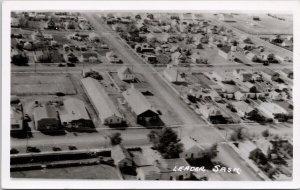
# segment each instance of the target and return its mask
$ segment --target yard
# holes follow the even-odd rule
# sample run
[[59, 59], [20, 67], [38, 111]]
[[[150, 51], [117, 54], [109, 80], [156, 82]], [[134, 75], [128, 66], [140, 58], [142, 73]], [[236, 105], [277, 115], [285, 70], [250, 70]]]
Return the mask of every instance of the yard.
[[32, 178], [53, 179], [103, 179], [114, 180], [118, 180], [119, 178], [117, 171], [114, 167], [107, 165], [99, 164], [101, 165], [84, 166], [76, 167], [58, 168], [54, 169], [34, 170], [25, 171], [11, 172], [11, 177], [14, 178]]
[[59, 75], [53, 76], [53, 74], [31, 74], [30, 76], [23, 74], [15, 74], [15, 75], [11, 77], [11, 94], [16, 95], [53, 95], [57, 93], [57, 92], [61, 92], [68, 95], [76, 94], [77, 93], [69, 77], [70, 76]]
[[238, 21], [234, 23], [229, 23], [238, 29], [255, 34], [292, 34], [293, 32], [293, 20], [292, 15], [279, 15], [279, 17], [282, 17], [286, 20], [279, 20], [266, 15], [267, 14], [256, 14], [254, 15], [259, 16], [260, 20], [261, 21], [256, 21], [252, 20], [252, 15], [248, 14], [237, 14], [239, 15], [234, 15], [234, 19]]

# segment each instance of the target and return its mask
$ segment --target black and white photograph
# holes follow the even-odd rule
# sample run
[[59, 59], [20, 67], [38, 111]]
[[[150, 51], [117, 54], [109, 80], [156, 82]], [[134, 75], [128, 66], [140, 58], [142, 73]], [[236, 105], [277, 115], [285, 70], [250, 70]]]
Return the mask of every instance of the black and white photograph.
[[[66, 1], [63, 5], [55, 1], [46, 3], [25, 1], [21, 3], [5, 2], [6, 24], [2, 16], [3, 46], [2, 90], [7, 94], [2, 94], [2, 137], [2, 154], [5, 178], [11, 182], [6, 187], [22, 188], [17, 182], [37, 181], [42, 186], [24, 185], [33, 188], [53, 188], [61, 182], [63, 188], [78, 188], [91, 181], [89, 188], [101, 188], [100, 184], [111, 183], [113, 187], [122, 188], [121, 182], [138, 184], [147, 181], [154, 185], [163, 181], [169, 184], [192, 183], [189, 187], [196, 188], [205, 183], [221, 183], [244, 181], [243, 188], [252, 188], [245, 183], [262, 182], [274, 185], [278, 182], [293, 184], [300, 176], [295, 171], [295, 155], [299, 148], [299, 109], [297, 105], [296, 79], [294, 62], [299, 62], [299, 40], [294, 42], [299, 20], [295, 12], [299, 6], [299, 1], [286, 1], [286, 7], [282, 7], [283, 1], [258, 3], [257, 9], [245, 9], [244, 4], [222, 1], [224, 8], [213, 3], [202, 1], [203, 8], [194, 2], [166, 1], [157, 10], [142, 3], [121, 1], [117, 8], [105, 1], [91, 3]], [[79, 186], [66, 185], [77, 181]], [[130, 3], [137, 3], [137, 8], [131, 7]], [[43, 180], [51, 185], [42, 185]]]

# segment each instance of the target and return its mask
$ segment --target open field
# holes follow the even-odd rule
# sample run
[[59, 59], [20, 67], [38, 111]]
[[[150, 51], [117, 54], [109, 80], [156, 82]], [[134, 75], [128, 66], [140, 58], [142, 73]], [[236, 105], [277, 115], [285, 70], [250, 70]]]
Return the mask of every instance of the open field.
[[76, 91], [69, 77], [68, 76], [58, 75], [54, 77], [53, 75], [41, 74], [24, 75], [19, 74], [14, 76], [13, 76], [11, 80], [11, 94], [18, 95], [45, 95], [56, 94], [57, 92], [61, 92], [65, 94], [76, 94]]
[[101, 164], [101, 165], [84, 166], [76, 167], [58, 168], [54, 169], [34, 170], [25, 171], [11, 172], [11, 177], [18, 178], [34, 178], [65, 179], [108, 179], [115, 180], [119, 179], [116, 168], [115, 168], [111, 166]]
[[293, 19], [291, 15], [279, 15], [279, 17], [283, 17], [285, 18], [284, 22], [283, 20], [279, 20], [266, 15], [267, 14], [255, 14], [255, 16], [259, 16], [260, 17], [260, 21], [256, 21], [252, 20], [252, 16], [254, 16], [254, 13], [253, 15], [247, 14], [237, 14], [239, 15], [234, 15], [234, 17], [237, 22], [229, 23], [233, 26], [243, 31], [254, 34], [292, 34], [293, 32]]

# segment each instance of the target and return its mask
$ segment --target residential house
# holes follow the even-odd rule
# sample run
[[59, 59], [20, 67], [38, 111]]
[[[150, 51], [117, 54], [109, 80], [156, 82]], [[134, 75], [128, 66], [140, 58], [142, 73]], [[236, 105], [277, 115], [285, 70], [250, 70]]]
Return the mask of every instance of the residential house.
[[242, 117], [246, 117], [250, 115], [255, 111], [253, 107], [247, 103], [243, 101], [236, 101], [231, 103], [235, 109], [236, 109], [238, 114]]
[[248, 72], [244, 71], [246, 70], [239, 69], [235, 69], [233, 72], [233, 76], [234, 76], [238, 79], [244, 82], [251, 81], [252, 79], [252, 73]]
[[107, 52], [106, 55], [107, 60], [111, 63], [121, 63], [122, 62], [120, 58], [118, 58], [118, 56], [114, 53], [111, 51], [109, 52]]
[[219, 55], [225, 59], [228, 60], [233, 61], [235, 58], [234, 54], [231, 50], [231, 46], [221, 46], [223, 47], [219, 47], [218, 50], [218, 55]]
[[289, 47], [293, 46], [293, 41], [291, 40], [285, 39], [281, 44], [281, 46], [285, 47]]
[[45, 105], [34, 107], [33, 112], [34, 122], [36, 130], [43, 131], [54, 131], [60, 129], [61, 127], [59, 119], [58, 113], [53, 106], [45, 104]]
[[114, 161], [114, 164], [120, 168], [128, 167], [132, 167], [134, 164], [133, 159], [129, 152], [128, 151], [123, 145], [119, 144], [119, 145], [112, 146], [111, 151], [111, 156]]
[[95, 110], [103, 125], [104, 124], [109, 125], [120, 124], [124, 122], [124, 118], [123, 117], [116, 106], [110, 98], [103, 86], [96, 80], [92, 78], [88, 77], [89, 78], [83, 78], [81, 81], [85, 91]]
[[261, 73], [263, 77], [270, 81], [276, 81], [280, 78], [280, 74], [279, 73], [274, 71], [270, 69], [263, 69]]
[[221, 101], [222, 99], [220, 95], [214, 90], [210, 89], [205, 89], [201, 88], [203, 89], [198, 90], [194, 93], [190, 93], [193, 91], [189, 91], [189, 94], [194, 96], [196, 98], [201, 100], [212, 101], [210, 100], [215, 101]]
[[189, 159], [195, 159], [203, 157], [203, 156], [205, 152], [204, 148], [198, 143], [193, 139], [187, 136], [185, 137], [183, 137], [180, 142], [183, 144], [183, 151], [184, 152], [180, 153], [180, 158]]
[[247, 99], [247, 95], [245, 93], [238, 91], [237, 90], [234, 94], [235, 99], [239, 101], [243, 101]]
[[164, 69], [163, 74], [166, 79], [170, 82], [185, 82], [185, 73], [183, 72], [178, 71], [178, 69], [173, 67], [174, 66], [168, 65], [166, 69]]
[[119, 78], [124, 81], [133, 81], [135, 79], [135, 75], [133, 71], [128, 67], [126, 66], [121, 66], [123, 67], [119, 68], [117, 73]]
[[200, 52], [195, 52], [190, 56], [192, 63], [197, 64], [201, 64], [199, 63], [206, 64], [207, 64], [207, 59], [202, 56], [201, 56]]
[[80, 61], [81, 62], [83, 62], [96, 63], [100, 61], [99, 56], [97, 52], [84, 52], [81, 54]]
[[160, 170], [157, 166], [151, 165], [148, 166], [138, 167], [136, 170], [137, 175], [136, 176], [137, 180], [161, 180], [161, 175]]
[[246, 53], [246, 59], [247, 59], [253, 62], [256, 62], [260, 60], [260, 55], [257, 54], [259, 53], [256, 53], [253, 51]]
[[212, 104], [203, 104], [205, 105], [199, 104], [199, 110], [201, 114], [202, 114], [204, 118], [208, 120], [212, 123], [215, 124], [219, 123], [223, 123], [225, 119], [220, 109], [214, 105]]
[[10, 131], [13, 132], [17, 132], [22, 131], [24, 126], [23, 123], [23, 109], [22, 105], [20, 101], [17, 97], [12, 96], [11, 98], [10, 107]]
[[280, 73], [284, 76], [290, 79], [293, 79], [293, 71], [289, 69], [285, 68], [281, 70], [280, 69]]
[[282, 100], [283, 97], [282, 97], [281, 93], [274, 90], [273, 90], [269, 93], [269, 97], [273, 100], [277, 101]]
[[258, 105], [258, 109], [267, 115], [269, 118], [276, 119], [289, 114], [288, 113], [284, 108], [283, 108], [277, 104], [269, 102], [261, 102], [259, 106]]
[[175, 158], [173, 159], [164, 159], [156, 160], [155, 166], [159, 168], [160, 170], [161, 178], [159, 179], [164, 180], [185, 180], [190, 178], [191, 176], [191, 171], [187, 170], [180, 171], [176, 171], [176, 166], [177, 168], [181, 166], [184, 167], [190, 167], [190, 166], [185, 159], [181, 158]]
[[156, 125], [159, 120], [159, 115], [152, 105], [151, 104], [142, 93], [135, 88], [133, 84], [132, 83], [131, 87], [122, 93], [123, 97], [124, 97], [128, 107], [129, 107], [136, 118], [136, 122], [139, 124], [146, 126], [151, 125]]
[[223, 13], [219, 15], [219, 19], [222, 21], [227, 22], [235, 22], [235, 20], [232, 14]]
[[137, 52], [142, 53], [152, 53], [150, 52], [154, 53], [154, 48], [152, 48], [149, 44], [145, 43], [141, 43], [143, 44], [139, 44], [135, 45], [135, 48], [134, 48]]
[[266, 61], [271, 62], [275, 61], [276, 59], [275, 55], [272, 53], [267, 52], [263, 52], [262, 51], [261, 56], [262, 61]]

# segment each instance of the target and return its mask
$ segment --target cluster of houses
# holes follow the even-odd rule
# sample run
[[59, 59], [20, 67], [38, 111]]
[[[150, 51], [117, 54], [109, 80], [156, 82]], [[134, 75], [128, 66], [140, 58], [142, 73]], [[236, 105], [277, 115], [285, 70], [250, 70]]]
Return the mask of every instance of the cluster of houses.
[[32, 115], [32, 121], [34, 125], [35, 130], [46, 132], [50, 132], [58, 130], [67, 129], [76, 129], [80, 130], [94, 127], [93, 126], [93, 123], [91, 118], [83, 101], [73, 98], [67, 98], [61, 101], [51, 101], [43, 102], [35, 101], [33, 106], [31, 109], [33, 113], [24, 114], [22, 105], [19, 99], [14, 96], [11, 100], [11, 132], [19, 132], [24, 131], [24, 121], [31, 121], [29, 115]]
[[[113, 146], [111, 152], [111, 156], [114, 161], [114, 164], [122, 170], [122, 168], [134, 168], [136, 171], [136, 179], [139, 180], [186, 180], [191, 179], [194, 171], [188, 170], [177, 171], [179, 167], [188, 168], [192, 167], [187, 160], [192, 159], [190, 160], [198, 159], [203, 157], [207, 149], [207, 145], [202, 145], [194, 139], [187, 137], [183, 137], [180, 142], [183, 144], [183, 152], [181, 152], [178, 158], [165, 159], [158, 155], [152, 157], [148, 157], [149, 153], [144, 153], [150, 151], [148, 150], [142, 149], [136, 152], [136, 150], [126, 149], [123, 145], [119, 145]], [[150, 150], [151, 153], [154, 150]]]
[[[87, 20], [76, 13], [43, 13], [34, 12], [25, 14], [29, 15], [24, 15], [25, 13], [16, 13], [12, 20], [20, 19], [24, 22], [48, 22], [44, 27], [37, 24], [33, 27], [20, 25], [21, 28], [30, 30], [32, 31], [31, 35], [19, 33], [14, 33], [11, 35], [12, 61], [14, 63], [13, 57], [23, 56], [28, 58], [25, 64], [42, 63], [52, 63], [61, 66], [68, 64], [68, 66], [75, 66], [75, 63], [102, 63], [101, 56], [106, 56], [109, 62], [113, 63], [114, 61], [111, 58], [108, 45], [95, 33], [90, 31], [91, 27]], [[70, 30], [75, 32], [74, 33], [66, 36], [62, 33], [62, 34], [53, 35], [51, 30], [61, 30], [61, 23], [67, 24], [77, 23], [76, 30]], [[61, 37], [65, 39], [61, 41], [56, 40]], [[97, 50], [104, 53], [100, 54]], [[118, 60], [114, 62], [120, 62]]]
[[[286, 138], [278, 138], [270, 137], [268, 138], [255, 140], [251, 141], [247, 140], [243, 142], [239, 142], [237, 145], [238, 149], [241, 151], [241, 155], [247, 158], [250, 158], [253, 163], [255, 164], [264, 172], [271, 178], [279, 180], [283, 180], [292, 176], [290, 171], [291, 166], [289, 162], [293, 156], [293, 143], [290, 139]], [[276, 172], [271, 173], [272, 170]]]
[[[185, 73], [182, 74], [178, 69], [173, 69], [171, 73], [169, 66], [163, 73], [165, 78], [174, 83], [185, 82], [185, 90], [182, 90], [181, 97], [194, 111], [212, 123], [224, 123], [234, 121], [233, 116], [237, 116], [243, 119], [252, 118], [259, 118], [254, 116], [259, 114], [267, 119], [282, 121], [293, 118], [292, 88], [283, 81], [291, 80], [293, 75], [291, 70], [287, 69], [280, 71], [275, 71], [268, 69], [264, 69], [260, 71], [250, 71], [241, 69], [237, 69], [232, 71], [221, 71], [217, 70], [211, 72], [197, 73], [197, 81], [191, 81], [193, 76], [189, 76]], [[222, 104], [228, 105], [223, 108]], [[239, 118], [236, 122], [240, 122]]]
[[78, 14], [79, 13], [67, 12], [57, 12], [53, 13], [47, 12], [13, 12], [12, 15], [11, 26], [17, 28], [21, 27], [24, 28], [33, 29], [37, 29], [60, 30], [73, 30], [77, 29], [82, 30], [90, 30], [93, 28], [92, 27], [86, 19]]

